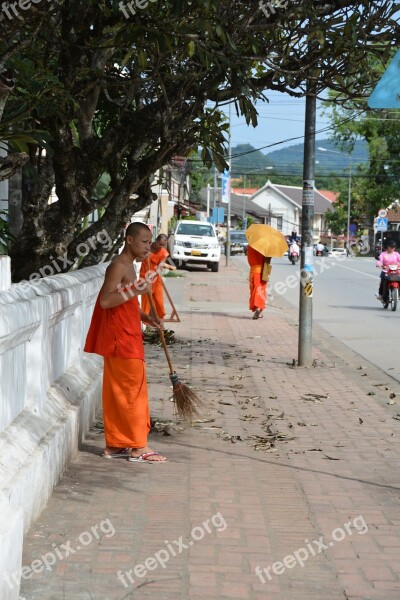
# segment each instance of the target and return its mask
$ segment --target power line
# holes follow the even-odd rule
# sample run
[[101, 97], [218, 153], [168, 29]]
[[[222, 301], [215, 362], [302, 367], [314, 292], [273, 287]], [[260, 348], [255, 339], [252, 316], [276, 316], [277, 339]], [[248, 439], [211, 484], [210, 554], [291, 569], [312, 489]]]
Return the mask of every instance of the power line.
[[[304, 139], [305, 135], [301, 135], [276, 142], [269, 144], [263, 146], [249, 151], [237, 154], [231, 156], [232, 159], [242, 156], [245, 156], [262, 150], [268, 148], [277, 146], [282, 144], [301, 139]], [[317, 134], [332, 130], [336, 126], [328, 126], [318, 130], [315, 133]], [[199, 162], [200, 163], [204, 162], [200, 159], [188, 158], [187, 160], [193, 163]], [[351, 118], [347, 118], [342, 121], [338, 126], [340, 126], [352, 120]]]

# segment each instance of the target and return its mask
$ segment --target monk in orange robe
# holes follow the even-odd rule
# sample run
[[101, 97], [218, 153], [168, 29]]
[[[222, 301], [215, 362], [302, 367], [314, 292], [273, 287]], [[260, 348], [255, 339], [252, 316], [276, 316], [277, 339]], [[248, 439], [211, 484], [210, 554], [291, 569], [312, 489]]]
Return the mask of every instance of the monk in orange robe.
[[[140, 278], [145, 278], [149, 271], [159, 274], [152, 280], [152, 294], [155, 307], [159, 318], [162, 319], [166, 316], [164, 304], [163, 288], [161, 276], [161, 271], [164, 267], [170, 270], [176, 270], [175, 266], [166, 263], [169, 253], [166, 248], [168, 237], [164, 234], [160, 234], [152, 244], [151, 249], [150, 258], [142, 262], [140, 273]], [[141, 308], [146, 314], [150, 314], [151, 311], [148, 296], [142, 296], [141, 303]]]
[[148, 293], [152, 285], [146, 281], [136, 281], [136, 274], [133, 264], [134, 259], [144, 260], [149, 256], [152, 235], [147, 225], [140, 223], [132, 223], [127, 227], [124, 248], [120, 255], [115, 258], [106, 270], [104, 283], [98, 295], [84, 349], [87, 353], [95, 353], [104, 357], [104, 369], [102, 394], [104, 425], [106, 446], [102, 456], [109, 458], [126, 456], [132, 462], [163, 462], [167, 459], [149, 448], [147, 444], [147, 439], [150, 428], [150, 420], [143, 341], [140, 321], [160, 329], [160, 323], [141, 311], [138, 301], [138, 296]]
[[262, 313], [265, 309], [266, 305], [266, 299], [267, 285], [266, 281], [262, 279], [265, 260], [266, 260], [264, 256], [249, 245], [247, 253], [247, 257], [250, 268], [249, 285], [250, 283], [250, 294], [249, 307], [252, 312], [253, 310], [253, 319], [258, 319], [263, 317]]

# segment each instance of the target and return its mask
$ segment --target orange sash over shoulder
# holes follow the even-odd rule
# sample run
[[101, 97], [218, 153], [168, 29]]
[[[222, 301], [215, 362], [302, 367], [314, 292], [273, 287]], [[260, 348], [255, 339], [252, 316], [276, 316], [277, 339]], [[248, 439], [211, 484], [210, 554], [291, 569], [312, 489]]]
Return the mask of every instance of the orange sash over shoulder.
[[116, 307], [104, 309], [100, 306], [100, 295], [99, 293], [95, 306], [84, 349], [85, 352], [98, 354], [104, 357], [135, 358], [144, 360], [144, 351], [139, 304], [136, 297]]

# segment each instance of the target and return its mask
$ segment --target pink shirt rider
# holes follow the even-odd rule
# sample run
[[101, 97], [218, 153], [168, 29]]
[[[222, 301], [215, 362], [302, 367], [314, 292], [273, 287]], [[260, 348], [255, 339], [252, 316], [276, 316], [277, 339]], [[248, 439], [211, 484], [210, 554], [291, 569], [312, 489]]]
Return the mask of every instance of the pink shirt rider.
[[385, 251], [379, 255], [379, 258], [376, 265], [378, 267], [383, 267], [395, 264], [400, 264], [400, 254], [396, 251], [389, 253]]

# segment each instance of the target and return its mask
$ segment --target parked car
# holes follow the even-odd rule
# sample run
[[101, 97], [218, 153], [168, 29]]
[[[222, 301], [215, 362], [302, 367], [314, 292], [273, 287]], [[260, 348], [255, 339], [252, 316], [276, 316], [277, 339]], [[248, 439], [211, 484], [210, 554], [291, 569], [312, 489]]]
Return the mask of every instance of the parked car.
[[331, 252], [330, 250], [329, 252], [329, 256], [347, 256], [347, 252], [345, 248], [332, 248]]
[[247, 254], [248, 242], [244, 231], [230, 231], [230, 251], [231, 255], [243, 252], [246, 256]]
[[177, 266], [184, 264], [204, 264], [214, 272], [218, 272], [221, 253], [220, 244], [214, 226], [210, 223], [203, 221], [183, 220], [178, 222], [173, 237], [172, 250], [172, 258]]

